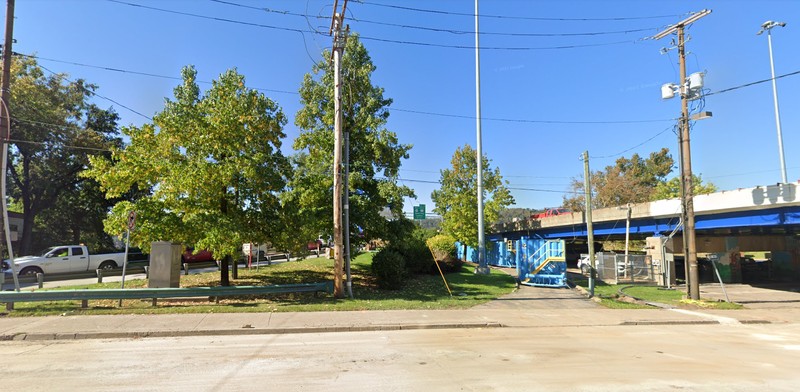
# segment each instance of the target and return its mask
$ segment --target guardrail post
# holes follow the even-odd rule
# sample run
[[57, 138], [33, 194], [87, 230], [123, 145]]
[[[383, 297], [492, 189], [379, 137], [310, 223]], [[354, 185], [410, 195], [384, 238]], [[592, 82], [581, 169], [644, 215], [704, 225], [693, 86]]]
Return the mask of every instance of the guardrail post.
[[81, 308], [85, 309], [88, 308], [88, 300], [84, 299], [82, 300], [81, 301]]
[[44, 278], [44, 274], [42, 273], [37, 273], [36, 275], [38, 286], [38, 288], [43, 288]]
[[97, 283], [103, 283], [103, 270], [101, 269], [96, 269], [96, 275], [98, 280]]
[[183, 263], [184, 275], [188, 275], [189, 273], [189, 267], [188, 263]]
[[144, 274], [145, 272], [146, 278], [150, 279], [149, 278], [149, 266], [144, 266], [143, 268], [144, 270]]
[[13, 302], [9, 302], [7, 303], [6, 304], [6, 310], [10, 311], [14, 310], [14, 304]]

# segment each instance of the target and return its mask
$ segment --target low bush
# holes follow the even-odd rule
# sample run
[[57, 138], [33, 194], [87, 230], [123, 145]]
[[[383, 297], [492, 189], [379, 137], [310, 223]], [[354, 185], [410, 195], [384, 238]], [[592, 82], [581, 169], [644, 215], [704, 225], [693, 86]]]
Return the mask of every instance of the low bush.
[[448, 257], [455, 258], [456, 249], [455, 244], [456, 240], [451, 236], [443, 234], [439, 234], [428, 239], [426, 243], [428, 247], [437, 261], [445, 260]]
[[426, 245], [424, 240], [417, 238], [409, 238], [403, 242], [390, 248], [391, 249], [397, 251], [405, 260], [407, 269], [410, 274], [424, 274], [433, 273], [435, 269], [433, 258], [430, 251]]
[[403, 256], [395, 250], [389, 249], [384, 249], [376, 253], [372, 261], [372, 270], [376, 277], [379, 287], [386, 289], [395, 290], [400, 289], [404, 283], [407, 276], [406, 262]]

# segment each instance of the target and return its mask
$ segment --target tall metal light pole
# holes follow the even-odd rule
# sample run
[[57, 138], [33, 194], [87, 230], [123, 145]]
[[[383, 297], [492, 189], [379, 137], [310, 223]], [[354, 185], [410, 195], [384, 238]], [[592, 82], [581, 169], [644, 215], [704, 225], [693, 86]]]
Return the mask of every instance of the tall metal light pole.
[[685, 47], [684, 31], [686, 26], [711, 13], [711, 10], [704, 9], [673, 25], [652, 37], [657, 40], [676, 32], [678, 37], [677, 47], [679, 52], [680, 70], [680, 92], [682, 107], [681, 127], [680, 131], [681, 139], [680, 145], [682, 168], [681, 179], [682, 191], [682, 203], [685, 217], [684, 228], [684, 236], [685, 262], [689, 267], [689, 273], [687, 277], [687, 288], [689, 299], [699, 300], [699, 280], [696, 249], [695, 218], [693, 204], [693, 186], [691, 162], [688, 103], [689, 93], [689, 86], [686, 80]]
[[767, 32], [771, 71], [773, 92], [775, 116], [776, 120], [778, 142], [779, 156], [781, 167], [782, 183], [787, 183], [787, 176], [785, 160], [780, 117], [777, 91], [773, 56], [771, 34], [771, 28], [778, 26], [783, 27], [787, 24], [783, 22], [766, 21], [762, 24], [762, 28], [756, 35], [760, 35], [765, 31]]
[[478, 0], [475, 0], [475, 46], [476, 78], [476, 117], [477, 139], [477, 193], [478, 215], [478, 266], [475, 271], [476, 274], [488, 274], [489, 270], [485, 256], [484, 221], [484, 202], [483, 198], [484, 194], [482, 174], [482, 146], [481, 123], [480, 76], [479, 35], [479, 27]]

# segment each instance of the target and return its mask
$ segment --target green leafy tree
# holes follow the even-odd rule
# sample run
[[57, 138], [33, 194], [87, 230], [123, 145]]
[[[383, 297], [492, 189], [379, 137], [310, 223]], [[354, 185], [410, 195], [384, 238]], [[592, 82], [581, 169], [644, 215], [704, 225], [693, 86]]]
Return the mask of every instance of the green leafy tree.
[[[657, 185], [663, 183], [674, 167], [674, 161], [667, 148], [663, 148], [659, 151], [651, 153], [647, 159], [635, 154], [629, 159], [624, 157], [618, 158], [614, 165], [607, 166], [604, 170], [592, 172], [592, 196], [593, 208], [602, 208], [649, 201]], [[563, 206], [572, 211], [585, 211], [584, 182], [582, 178], [573, 178], [571, 186], [572, 194], [564, 197]]]
[[[444, 233], [450, 235], [458, 241], [474, 248], [478, 245], [478, 228], [476, 223], [478, 219], [477, 202], [477, 153], [468, 144], [455, 151], [451, 161], [452, 168], [441, 170], [440, 189], [433, 191], [431, 197], [435, 205], [434, 211], [443, 217], [442, 229]], [[497, 222], [500, 211], [504, 208], [514, 203], [514, 199], [504, 184], [498, 168], [491, 170], [489, 158], [482, 156], [482, 163], [483, 172], [482, 179], [482, 184], [485, 191], [484, 200], [484, 222]], [[485, 225], [484, 229], [488, 231], [489, 225]]]
[[152, 241], [163, 240], [176, 241], [202, 249], [208, 249], [218, 258], [223, 259], [220, 284], [229, 285], [228, 263], [245, 242], [264, 242], [280, 230], [279, 193], [284, 190], [290, 165], [280, 150], [286, 120], [278, 105], [257, 91], [245, 87], [245, 78], [233, 69], [223, 73], [203, 95], [196, 82], [196, 71], [192, 66], [182, 69], [183, 83], [174, 89], [174, 100], [166, 99], [164, 110], [155, 115], [152, 124], [123, 128], [131, 143], [123, 149], [114, 149], [112, 159], [95, 158], [85, 175], [98, 180], [109, 198], [119, 197], [135, 189], [153, 189], [152, 193], [133, 202], [125, 201], [116, 204], [104, 225], [107, 232], [120, 235], [124, 230], [127, 213], [132, 210], [137, 212], [137, 227], [130, 240], [147, 251]]
[[[667, 199], [680, 198], [681, 194], [681, 190], [680, 177], [673, 177], [672, 179], [658, 184], [651, 197], [651, 201]], [[692, 187], [694, 196], [695, 195], [709, 194], [717, 191], [717, 187], [712, 183], [703, 183], [701, 176], [693, 175]]]
[[[82, 80], [70, 81], [66, 74], [53, 74], [48, 77], [34, 59], [26, 57], [15, 57], [11, 66], [10, 110], [13, 115], [11, 123], [13, 140], [9, 150], [9, 195], [23, 214], [22, 236], [17, 254], [30, 254], [39, 248], [66, 241], [75, 242], [104, 237], [102, 230], [97, 230], [111, 204], [101, 202], [97, 192], [90, 194], [98, 187], [78, 175], [86, 166], [90, 157], [120, 143], [117, 126], [118, 115], [112, 110], [104, 110], [88, 102], [97, 87]], [[93, 199], [93, 205], [86, 204], [86, 197]], [[106, 236], [100, 241], [108, 243], [110, 239]], [[55, 222], [51, 219], [56, 216], [61, 220]], [[78, 216], [79, 220], [67, 221]]]
[[[350, 236], [352, 242], [364, 242], [385, 236], [388, 230], [388, 220], [380, 213], [387, 207], [394, 216], [402, 216], [403, 197], [414, 197], [413, 190], [397, 184], [398, 172], [402, 160], [407, 158], [411, 146], [399, 143], [397, 135], [386, 128], [391, 99], [384, 97], [384, 89], [373, 84], [371, 79], [376, 67], [356, 34], [349, 36], [341, 61], [342, 84], [343, 131], [349, 132], [349, 158]], [[288, 192], [284, 195], [284, 210], [292, 214], [296, 240], [302, 241], [332, 234], [333, 206], [334, 96], [334, 72], [330, 54], [327, 50], [322, 56], [323, 60], [313, 66], [312, 73], [306, 74], [300, 89], [300, 95], [303, 106], [296, 114], [295, 123], [302, 131], [293, 144], [298, 153], [292, 158], [294, 169]]]

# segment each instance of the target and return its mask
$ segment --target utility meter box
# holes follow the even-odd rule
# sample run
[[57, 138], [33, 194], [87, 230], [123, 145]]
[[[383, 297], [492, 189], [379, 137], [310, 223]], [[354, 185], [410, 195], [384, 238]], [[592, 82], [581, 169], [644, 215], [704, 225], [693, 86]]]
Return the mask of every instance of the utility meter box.
[[653, 268], [656, 273], [657, 283], [662, 286], [667, 286], [672, 287], [675, 283], [675, 265], [673, 253], [673, 241], [665, 237], [648, 237], [646, 240], [646, 253], [652, 261]]
[[168, 242], [160, 241], [151, 243], [150, 263], [148, 273], [149, 288], [179, 288], [180, 273], [181, 245]]

